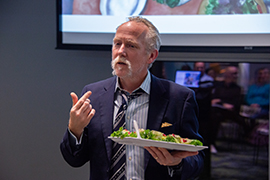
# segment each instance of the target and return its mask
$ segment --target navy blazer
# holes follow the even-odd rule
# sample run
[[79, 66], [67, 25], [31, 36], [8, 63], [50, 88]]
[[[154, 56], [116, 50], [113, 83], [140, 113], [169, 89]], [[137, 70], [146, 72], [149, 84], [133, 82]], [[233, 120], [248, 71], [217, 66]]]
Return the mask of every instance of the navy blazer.
[[[90, 97], [91, 103], [96, 112], [96, 113], [84, 131], [81, 145], [74, 148], [70, 144], [70, 140], [68, 130], [65, 134], [60, 146], [62, 154], [67, 163], [74, 167], [79, 167], [90, 161], [90, 180], [109, 180], [109, 175], [110, 163], [112, 152], [112, 141], [108, 137], [112, 133], [113, 129], [114, 92], [116, 83], [116, 76], [115, 76], [108, 79], [91, 84], [84, 87], [82, 94], [90, 90], [92, 91], [92, 95]], [[151, 75], [151, 83], [147, 129], [160, 131], [166, 134], [174, 133], [186, 138], [203, 140], [201, 136], [198, 133], [199, 124], [197, 119], [198, 113], [198, 107], [195, 99], [195, 95], [192, 90], [174, 83], [170, 81], [161, 79]], [[204, 155], [201, 150], [198, 155], [183, 159], [183, 166], [181, 174], [176, 174], [171, 178], [168, 174], [168, 170], [166, 166], [161, 166], [145, 149], [145, 179], [154, 180], [179, 179], [183, 180], [199, 174], [202, 169]], [[163, 121], [172, 124], [170, 127], [160, 128]]]

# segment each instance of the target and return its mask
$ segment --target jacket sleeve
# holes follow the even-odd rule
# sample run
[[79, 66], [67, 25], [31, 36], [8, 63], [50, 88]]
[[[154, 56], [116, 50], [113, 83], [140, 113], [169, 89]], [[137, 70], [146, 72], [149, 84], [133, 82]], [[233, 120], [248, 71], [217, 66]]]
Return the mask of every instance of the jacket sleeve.
[[76, 145], [76, 143], [71, 136], [71, 135], [68, 130], [66, 132], [60, 145], [60, 149], [63, 157], [68, 164], [73, 167], [80, 167], [84, 165], [85, 163], [89, 161], [88, 153], [87, 152], [89, 151], [87, 147], [87, 128], [85, 128], [81, 143], [82, 144]]

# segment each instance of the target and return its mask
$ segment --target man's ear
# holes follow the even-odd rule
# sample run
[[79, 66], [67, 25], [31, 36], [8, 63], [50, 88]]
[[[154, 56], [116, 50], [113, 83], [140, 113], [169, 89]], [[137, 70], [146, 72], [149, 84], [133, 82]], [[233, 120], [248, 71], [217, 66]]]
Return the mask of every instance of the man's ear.
[[154, 62], [152, 61], [156, 61], [155, 60], [158, 56], [159, 53], [157, 49], [153, 50], [149, 55], [148, 62], [150, 64]]

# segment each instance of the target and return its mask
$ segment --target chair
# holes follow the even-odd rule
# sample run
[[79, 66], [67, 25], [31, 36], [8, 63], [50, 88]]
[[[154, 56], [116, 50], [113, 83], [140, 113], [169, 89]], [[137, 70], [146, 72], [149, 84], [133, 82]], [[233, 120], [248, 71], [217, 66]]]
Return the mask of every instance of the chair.
[[[247, 127], [252, 127], [255, 125], [255, 121], [249, 119], [249, 116], [251, 116], [255, 113], [259, 112], [261, 110], [258, 108], [250, 108], [250, 107], [242, 104], [239, 113], [239, 118], [238, 124], [235, 120], [228, 118], [227, 118], [221, 122], [218, 137], [227, 140], [228, 144], [228, 149], [231, 150], [232, 150], [232, 148], [233, 142], [237, 142], [237, 146], [239, 147], [239, 146], [243, 141], [244, 143], [245, 129]], [[239, 123], [240, 121], [240, 117], [242, 123]], [[237, 118], [237, 115], [234, 117]]]
[[267, 152], [268, 155], [269, 134], [269, 121], [266, 123], [262, 123], [257, 126], [254, 131], [252, 136], [251, 143], [255, 144], [254, 145], [254, 149], [253, 160], [254, 164], [256, 164], [258, 163], [258, 159], [260, 148], [260, 147], [265, 146], [266, 146]]
[[241, 105], [240, 112], [239, 114], [243, 117], [247, 118], [251, 118], [252, 117], [256, 114], [260, 113], [261, 109], [260, 107], [253, 107], [245, 105]]
[[226, 140], [227, 144], [227, 146], [228, 150], [232, 150], [233, 142], [238, 142], [238, 147], [240, 142], [242, 141], [243, 131], [240, 125], [230, 119], [226, 119], [226, 120], [221, 122], [218, 137], [223, 139]]

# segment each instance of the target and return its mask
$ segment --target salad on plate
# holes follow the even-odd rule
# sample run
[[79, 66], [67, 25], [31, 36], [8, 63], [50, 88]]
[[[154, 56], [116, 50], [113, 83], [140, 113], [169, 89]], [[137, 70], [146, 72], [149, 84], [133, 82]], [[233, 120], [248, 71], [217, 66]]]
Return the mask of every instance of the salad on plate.
[[[171, 142], [173, 143], [186, 144], [198, 146], [203, 146], [203, 143], [200, 141], [196, 139], [183, 138], [180, 136], [175, 134], [171, 134], [167, 135], [161, 132], [155, 130], [143, 129], [139, 129], [140, 137], [143, 139], [147, 139], [157, 141]], [[137, 138], [137, 134], [136, 132], [132, 132], [123, 128], [121, 126], [119, 130], [113, 132], [110, 136], [110, 137], [114, 137], [123, 139], [129, 137], [133, 138]]]

